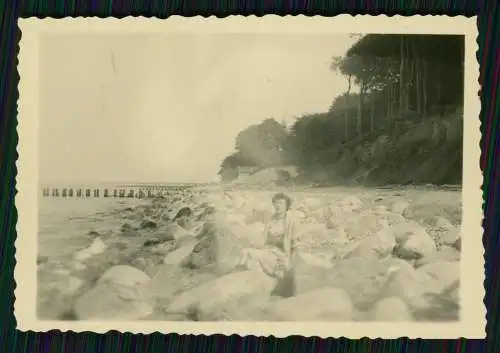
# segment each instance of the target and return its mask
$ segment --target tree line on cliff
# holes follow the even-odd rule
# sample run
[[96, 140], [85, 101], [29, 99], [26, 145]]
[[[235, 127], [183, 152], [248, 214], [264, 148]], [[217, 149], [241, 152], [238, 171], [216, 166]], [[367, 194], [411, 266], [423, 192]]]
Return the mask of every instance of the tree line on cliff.
[[422, 35], [368, 34], [360, 37], [347, 52], [345, 56], [332, 58], [331, 69], [342, 74], [346, 79], [348, 88], [342, 95], [335, 97], [329, 111], [300, 116], [291, 126], [267, 118], [257, 125], [250, 126], [239, 133], [235, 141], [235, 152], [222, 161], [219, 174], [224, 181], [230, 181], [238, 177], [238, 168], [243, 166], [261, 168], [294, 164], [303, 172], [298, 180], [318, 182], [325, 184], [349, 181], [404, 184], [409, 183], [461, 183], [464, 68], [464, 37], [459, 35]]

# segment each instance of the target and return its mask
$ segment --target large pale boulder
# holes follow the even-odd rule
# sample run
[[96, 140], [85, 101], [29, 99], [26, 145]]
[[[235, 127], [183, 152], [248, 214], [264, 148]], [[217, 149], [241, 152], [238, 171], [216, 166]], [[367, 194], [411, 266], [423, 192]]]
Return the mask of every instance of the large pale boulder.
[[459, 320], [461, 308], [460, 297], [460, 281], [456, 280], [446, 287], [439, 291], [427, 293], [426, 295], [427, 305], [415, 310], [413, 316], [420, 321], [436, 321], [440, 322], [447, 321], [454, 321]]
[[443, 234], [444, 235], [440, 238], [440, 242], [445, 245], [452, 246], [454, 246], [458, 240], [459, 241], [461, 238], [461, 232], [460, 228], [456, 227], [458, 228], [453, 227]]
[[266, 243], [265, 229], [265, 225], [259, 222], [248, 224], [241, 222], [235, 222], [226, 224], [225, 229], [236, 237], [240, 242], [246, 246], [261, 247]]
[[415, 222], [409, 222], [405, 223], [401, 223], [395, 224], [384, 229], [383, 231], [392, 234], [396, 241], [396, 246], [393, 253], [399, 257], [409, 260], [417, 259], [430, 254], [436, 251], [436, 245], [424, 228]]
[[332, 262], [328, 260], [327, 256], [319, 256], [322, 254], [315, 254], [304, 252], [298, 252], [292, 255], [292, 264], [295, 266], [299, 266], [299, 264], [305, 264], [316, 267], [321, 268], [331, 269], [333, 266]]
[[150, 251], [154, 249], [148, 248], [142, 248], [129, 257], [126, 263], [131, 266], [140, 270], [147, 274], [149, 277], [154, 276], [157, 270], [158, 265], [162, 263], [165, 256], [164, 252], [156, 251]]
[[73, 276], [69, 276], [67, 279], [66, 285], [62, 288], [61, 289], [61, 293], [64, 295], [72, 295], [78, 292], [78, 291], [84, 284], [83, 280]]
[[438, 216], [426, 216], [421, 219], [420, 222], [437, 228], [443, 230], [449, 230], [447, 231], [454, 229], [455, 227], [449, 220], [444, 217]]
[[350, 212], [343, 209], [340, 204], [336, 204], [331, 202], [323, 208], [321, 215], [319, 215], [324, 221], [327, 227], [332, 227], [335, 225], [344, 224], [348, 217], [356, 217], [356, 215]]
[[416, 222], [412, 221], [407, 221], [409, 222], [394, 224], [389, 226], [384, 229], [384, 231], [392, 234], [398, 244], [405, 242], [411, 235], [425, 233], [425, 228]]
[[237, 297], [245, 295], [271, 293], [276, 284], [276, 280], [266, 275], [261, 271], [247, 270], [249, 271], [234, 272], [202, 284], [198, 286], [180, 294], [170, 302], [165, 312], [172, 313], [203, 315], [209, 312], [214, 308]]
[[396, 247], [394, 252], [397, 256], [407, 260], [418, 259], [424, 256], [434, 253], [436, 250], [436, 245], [431, 237], [426, 233], [416, 233], [409, 236], [407, 240], [403, 242]]
[[327, 230], [324, 225], [320, 224], [312, 223], [295, 223], [295, 237], [302, 242], [306, 242], [315, 241], [318, 239], [324, 238], [327, 234]]
[[206, 194], [201, 198], [200, 199], [200, 203], [205, 203], [218, 209], [222, 209], [228, 207], [231, 201], [223, 192], [211, 192]]
[[269, 320], [276, 321], [351, 321], [354, 308], [349, 296], [344, 290], [336, 288], [321, 288], [289, 298], [279, 300], [273, 303], [268, 307], [267, 312]]
[[186, 229], [176, 223], [173, 223], [155, 232], [155, 236], [162, 240], [171, 240], [180, 241], [181, 239], [188, 238], [188, 239], [193, 237], [197, 234], [191, 230]]
[[75, 261], [74, 274], [86, 282], [90, 282], [97, 281], [105, 271], [114, 266], [128, 263], [135, 258], [135, 255], [142, 247], [144, 240], [139, 238], [132, 238], [127, 241], [120, 237], [112, 237], [109, 242], [105, 251], [95, 255], [83, 262]]
[[261, 293], [255, 293], [245, 294], [233, 297], [210, 306], [211, 307], [207, 310], [194, 309], [190, 316], [197, 321], [263, 321], [267, 320], [266, 311], [271, 302], [276, 301], [278, 297], [272, 296], [268, 293], [263, 292]]
[[401, 214], [388, 209], [385, 205], [378, 205], [372, 210], [363, 212], [364, 218], [365, 219], [373, 218], [374, 219], [370, 222], [375, 224], [375, 228], [386, 227], [390, 225], [393, 225], [407, 222]]
[[244, 220], [244, 222], [248, 224], [258, 223], [262, 223], [264, 224], [268, 222], [271, 218], [273, 213], [272, 207], [257, 206], [252, 208], [251, 209], [248, 213], [247, 211]]
[[289, 296], [298, 293], [304, 293], [308, 291], [325, 286], [324, 277], [334, 267], [328, 259], [312, 254], [306, 252], [298, 251], [292, 256], [291, 263], [291, 269], [285, 273], [284, 277], [278, 284], [274, 293], [281, 296]]
[[323, 201], [319, 198], [315, 197], [307, 197], [301, 201], [300, 206], [310, 212], [313, 211], [320, 209], [323, 205]]
[[245, 242], [238, 234], [235, 234], [233, 226], [229, 226], [224, 221], [210, 221], [205, 223], [197, 242], [185, 263], [188, 268], [197, 269], [205, 268], [209, 267], [219, 274], [227, 273], [231, 271], [240, 263], [243, 256], [243, 249], [248, 247], [249, 242]]
[[340, 200], [339, 204], [342, 209], [349, 212], [354, 212], [352, 211], [358, 210], [363, 207], [363, 201], [361, 201], [358, 197], [353, 195], [348, 195], [350, 196], [346, 196]]
[[460, 193], [455, 193], [458, 194], [453, 196], [458, 198], [455, 200], [441, 200], [438, 202], [433, 202], [427, 197], [423, 200], [412, 202], [408, 208], [404, 210], [403, 215], [406, 219], [417, 221], [424, 219], [428, 219], [431, 217], [442, 217], [450, 222], [450, 223], [455, 225], [460, 223], [462, 212], [461, 208]]
[[58, 274], [48, 268], [42, 270], [38, 269], [37, 279], [38, 283], [37, 298], [37, 315], [38, 319], [49, 320], [64, 320], [72, 310], [74, 299], [90, 288], [80, 278], [66, 274]]
[[443, 288], [447, 287], [453, 283], [460, 280], [460, 261], [436, 261], [438, 262], [429, 263], [422, 266], [417, 270], [428, 275], [437, 281]]
[[262, 248], [248, 248], [244, 250], [245, 255], [238, 267], [240, 269], [252, 269], [262, 271], [266, 274], [277, 279], [282, 278], [290, 268], [290, 262], [285, 253], [281, 250], [273, 246], [266, 246]]
[[397, 297], [388, 297], [380, 300], [376, 302], [372, 310], [370, 311], [369, 316], [370, 320], [375, 321], [383, 322], [400, 321], [411, 321], [413, 318], [410, 310], [405, 302], [401, 298]]
[[154, 305], [143, 296], [141, 292], [141, 287], [150, 279], [147, 275], [136, 269], [128, 266], [115, 266], [104, 273], [94, 287], [76, 300], [74, 308], [75, 313], [78, 319], [85, 320], [97, 319], [114, 320], [134, 320], [152, 314]]
[[74, 308], [77, 318], [81, 320], [135, 320], [150, 315], [153, 311], [154, 305], [143, 298], [140, 294], [139, 289], [110, 283], [100, 283], [82, 296], [77, 299]]
[[155, 276], [152, 277], [150, 281], [142, 286], [141, 293], [145, 297], [155, 301], [160, 308], [164, 309], [177, 294], [185, 292], [202, 284], [217, 278], [213, 273], [202, 271], [195, 271], [187, 269], [174, 265], [161, 265]]
[[168, 253], [164, 258], [163, 263], [167, 265], [182, 265], [187, 259], [192, 252], [198, 240], [193, 239], [188, 242], [173, 251]]
[[346, 213], [333, 216], [327, 216], [326, 223], [326, 227], [330, 229], [343, 228], [347, 234], [348, 238], [357, 241], [381, 229], [381, 224], [382, 218], [376, 215], [363, 213], [355, 213], [345, 214]]
[[247, 217], [243, 214], [234, 213], [230, 213], [226, 215], [226, 219], [229, 224], [234, 223], [240, 224], [245, 222]]
[[294, 265], [294, 272], [296, 272], [296, 290], [297, 294], [306, 292], [327, 286], [333, 286], [345, 290], [350, 297], [353, 304], [361, 310], [367, 310], [378, 297], [381, 288], [387, 280], [390, 266], [400, 266], [400, 264], [394, 260], [382, 261], [375, 257], [353, 257], [334, 261], [331, 268], [309, 264]]
[[391, 208], [392, 212], [399, 215], [402, 215], [403, 213], [410, 205], [408, 202], [404, 201], [398, 201], [394, 203]]
[[442, 261], [459, 261], [461, 257], [460, 251], [452, 247], [448, 246], [442, 246], [435, 252], [429, 254], [419, 259], [414, 262], [414, 266], [417, 268], [427, 264], [434, 263]]
[[305, 221], [308, 215], [308, 213], [304, 211], [296, 209], [293, 209], [288, 211], [288, 215], [298, 222], [300, 223], [301, 222]]
[[437, 216], [435, 220], [435, 226], [442, 229], [447, 230], [454, 230], [456, 227], [446, 218]]
[[[305, 217], [304, 216], [303, 221], [305, 221], [309, 223], [313, 222], [316, 223], [324, 223], [326, 222], [327, 212], [324, 208], [320, 208], [313, 211], [311, 211], [303, 209], [299, 211], [303, 213]], [[301, 217], [298, 218], [301, 219]]]
[[380, 258], [384, 258], [390, 255], [396, 245], [396, 241], [392, 233], [382, 230], [361, 240], [358, 245], [353, 251], [346, 255], [346, 257], [375, 256]]
[[141, 285], [149, 281], [150, 279], [146, 274], [139, 270], [130, 266], [121, 265], [117, 266], [114, 266], [105, 271], [99, 279], [98, 283], [109, 283], [122, 285], [131, 287]]
[[317, 236], [312, 238], [300, 238], [296, 239], [294, 248], [298, 251], [316, 253], [320, 252], [326, 255], [327, 253], [330, 260], [333, 257], [342, 257], [342, 254], [345, 254], [345, 249], [348, 248], [351, 243], [347, 237], [345, 232], [341, 229], [331, 230], [331, 229], [324, 232], [318, 232]]
[[327, 238], [325, 240], [327, 244], [331, 245], [335, 251], [336, 248], [337, 249], [341, 248], [347, 245], [352, 243], [352, 239], [349, 236], [347, 231], [345, 227], [341, 226], [336, 226], [336, 227], [328, 229], [326, 233]]
[[230, 205], [232, 209], [240, 209], [244, 207], [247, 201], [245, 197], [243, 195], [235, 193], [232, 193], [230, 196]]
[[379, 299], [394, 297], [400, 297], [412, 311], [427, 309], [430, 305], [428, 294], [438, 293], [441, 287], [435, 279], [423, 271], [416, 271], [411, 265], [401, 261], [398, 266], [391, 267], [387, 279], [380, 290], [379, 295]]

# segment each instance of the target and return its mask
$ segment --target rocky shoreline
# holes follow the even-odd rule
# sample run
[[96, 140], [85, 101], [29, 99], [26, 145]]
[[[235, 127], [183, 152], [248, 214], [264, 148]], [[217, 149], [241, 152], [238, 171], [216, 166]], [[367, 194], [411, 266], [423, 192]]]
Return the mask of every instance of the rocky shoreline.
[[[240, 269], [238, 265], [245, 248], [263, 245], [264, 224], [271, 213], [271, 197], [275, 190], [199, 189], [172, 191], [169, 196], [153, 200], [150, 204], [119, 209], [108, 216], [123, 219], [120, 230], [88, 230], [93, 242], [89, 247], [75, 254], [71, 266], [57, 275], [38, 297], [38, 315], [40, 319], [59, 320], [116, 320], [215, 321], [219, 320], [250, 321], [443, 321], [459, 319], [459, 302], [461, 197], [459, 192], [410, 190], [343, 189], [318, 192], [312, 190], [290, 191], [293, 201], [292, 212], [297, 221], [297, 250], [292, 260], [295, 289], [292, 294], [282, 289], [288, 279], [278, 281], [257, 270]], [[194, 229], [186, 230], [171, 221], [183, 206], [193, 209]], [[39, 258], [39, 283], [50, 280], [41, 275], [51, 261]]]

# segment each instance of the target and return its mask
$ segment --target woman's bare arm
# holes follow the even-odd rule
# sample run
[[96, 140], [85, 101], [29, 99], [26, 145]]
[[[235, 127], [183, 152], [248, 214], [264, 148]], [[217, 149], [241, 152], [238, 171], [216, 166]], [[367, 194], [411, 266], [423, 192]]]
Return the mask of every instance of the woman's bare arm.
[[265, 247], [268, 243], [268, 236], [269, 226], [269, 222], [270, 221], [266, 222], [263, 233], [264, 241], [261, 247]]

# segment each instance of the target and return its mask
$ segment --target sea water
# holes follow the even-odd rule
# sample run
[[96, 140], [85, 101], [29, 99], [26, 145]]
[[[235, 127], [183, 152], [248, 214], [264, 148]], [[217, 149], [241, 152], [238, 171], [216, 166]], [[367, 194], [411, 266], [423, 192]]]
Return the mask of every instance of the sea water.
[[47, 258], [52, 262], [62, 261], [76, 252], [90, 246], [95, 237], [88, 234], [93, 231], [103, 231], [119, 229], [124, 220], [112, 213], [121, 209], [147, 202], [147, 200], [131, 199], [97, 198], [86, 198], [40, 197], [38, 209], [38, 256]]
[[147, 200], [133, 199], [96, 198], [58, 197], [40, 197], [38, 207], [38, 258], [42, 263], [38, 266], [37, 277], [37, 297], [38, 315], [45, 319], [57, 319], [59, 311], [56, 306], [65, 304], [59, 300], [54, 300], [54, 287], [66, 290], [72, 290], [72, 285], [77, 289], [81, 285], [81, 281], [71, 275], [78, 263], [100, 251], [106, 251], [101, 239], [92, 232], [104, 233], [111, 231], [118, 231], [125, 221], [122, 216], [120, 211], [128, 207], [151, 202]]

